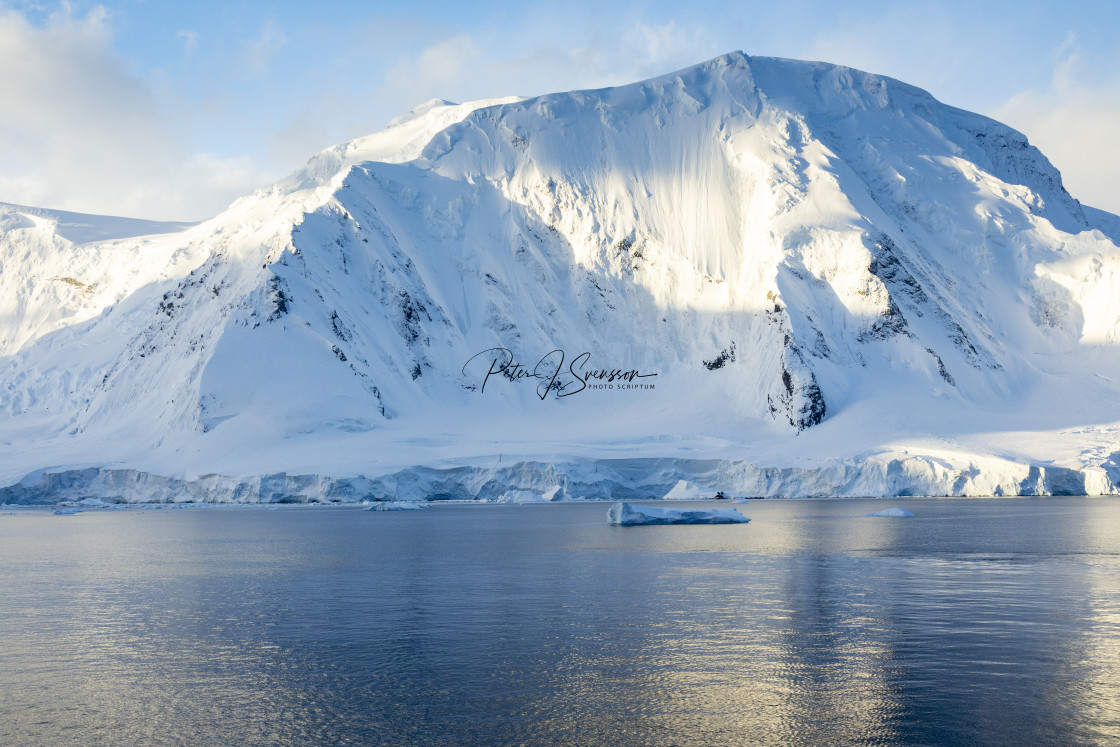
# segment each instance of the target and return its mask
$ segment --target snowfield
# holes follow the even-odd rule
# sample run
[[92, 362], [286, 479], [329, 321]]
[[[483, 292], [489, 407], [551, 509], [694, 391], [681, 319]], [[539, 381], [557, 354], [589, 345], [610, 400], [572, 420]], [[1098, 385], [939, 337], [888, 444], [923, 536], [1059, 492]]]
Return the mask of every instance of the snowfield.
[[160, 224], [0, 204], [0, 487], [0, 502], [33, 503], [63, 500], [256, 502], [463, 499], [514, 502], [682, 497], [717, 491], [754, 496], [839, 496], [1112, 494], [1120, 485], [1120, 218], [1080, 205], [1062, 186], [1060, 174], [1020, 133], [987, 118], [950, 107], [904, 83], [842, 67], [732, 53], [673, 74], [617, 88], [458, 104], [430, 101], [377, 133], [317, 154], [304, 168], [200, 224]]

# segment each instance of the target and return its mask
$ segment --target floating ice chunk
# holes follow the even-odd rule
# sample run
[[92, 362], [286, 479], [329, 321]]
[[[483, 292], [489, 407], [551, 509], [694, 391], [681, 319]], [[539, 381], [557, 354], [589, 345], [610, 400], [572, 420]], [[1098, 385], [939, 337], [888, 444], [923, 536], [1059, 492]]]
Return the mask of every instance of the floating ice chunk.
[[99, 507], [103, 506], [108, 505], [100, 499], [95, 497], [91, 497], [80, 500], [78, 503], [83, 506]]
[[719, 524], [746, 523], [751, 520], [734, 509], [695, 509], [673, 508], [656, 508], [644, 506], [635, 506], [627, 502], [615, 502], [608, 511], [608, 523], [621, 526], [677, 524]]
[[539, 503], [549, 502], [551, 498], [547, 498], [543, 495], [526, 490], [511, 490], [504, 493], [496, 499], [496, 503], [512, 503], [516, 504]]
[[429, 507], [428, 503], [423, 503], [412, 501], [393, 501], [391, 502], [378, 502], [368, 509], [371, 511], [389, 511], [416, 510], [425, 509]]
[[77, 508], [61, 508], [53, 511], [53, 515], [75, 515], [81, 513], [81, 509]]
[[664, 500], [693, 500], [700, 499], [711, 496], [714, 491], [708, 490], [682, 479], [678, 481], [674, 487], [661, 498]]
[[864, 515], [867, 517], [913, 517], [914, 514], [901, 508], [894, 507], [871, 513]]

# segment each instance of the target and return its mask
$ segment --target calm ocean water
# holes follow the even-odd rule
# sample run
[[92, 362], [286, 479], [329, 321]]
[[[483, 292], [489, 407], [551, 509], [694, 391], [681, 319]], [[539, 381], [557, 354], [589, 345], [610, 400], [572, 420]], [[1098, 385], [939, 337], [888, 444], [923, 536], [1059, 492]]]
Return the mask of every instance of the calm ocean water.
[[[518, 506], [440, 506], [424, 511], [386, 513], [323, 507], [89, 511], [71, 517], [21, 509], [0, 514], [0, 744], [378, 745], [1120, 744], [1120, 499], [1050, 498], [1036, 499], [753, 502], [735, 507], [754, 520], [746, 526], [608, 527], [605, 504]], [[904, 505], [914, 518], [864, 518], [864, 513]]]

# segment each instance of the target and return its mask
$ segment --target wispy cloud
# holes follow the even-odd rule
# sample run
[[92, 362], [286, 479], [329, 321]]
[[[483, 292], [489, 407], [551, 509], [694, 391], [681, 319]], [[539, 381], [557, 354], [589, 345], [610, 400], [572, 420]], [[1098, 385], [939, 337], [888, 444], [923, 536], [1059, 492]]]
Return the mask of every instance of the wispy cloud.
[[193, 53], [193, 52], [197, 46], [199, 36], [197, 32], [192, 30], [182, 30], [176, 33], [177, 38], [183, 39], [184, 47], [184, 51], [188, 54]]
[[241, 57], [241, 62], [243, 66], [243, 74], [247, 77], [259, 77], [267, 72], [273, 59], [283, 48], [288, 43], [288, 38], [281, 26], [274, 20], [270, 19], [262, 25], [257, 35], [245, 43], [244, 51]]
[[1099, 65], [1085, 55], [1072, 34], [1053, 53], [1058, 59], [1050, 79], [1016, 94], [995, 110], [993, 115], [1024, 133], [1062, 172], [1065, 185], [1074, 197], [1089, 205], [1120, 214], [1120, 192], [1116, 176], [1120, 171], [1120, 152], [1115, 143], [1120, 130], [1120, 76], [1112, 68]]
[[[302, 164], [317, 149], [374, 131], [399, 114], [435, 96], [458, 101], [618, 85], [666, 73], [741, 47], [745, 52], [826, 60], [896, 77], [929, 90], [950, 104], [995, 116], [1024, 131], [1061, 169], [1074, 196], [1118, 212], [1120, 193], [1109, 175], [1120, 168], [1111, 140], [1120, 112], [1120, 82], [1114, 59], [1088, 59], [1092, 30], [1079, 25], [1084, 43], [1060, 30], [1075, 13], [1011, 14], [940, 0], [919, 4], [882, 0], [857, 10], [812, 0], [794, 0], [784, 5], [748, 0], [728, 6], [713, 0], [697, 0], [686, 14], [664, 4], [524, 1], [513, 10], [489, 7], [462, 11], [449, 5], [363, 12], [329, 4], [312, 12], [283, 4], [271, 6], [264, 17], [248, 6], [167, 11], [162, 4], [101, 0], [115, 11], [91, 4], [0, 0], [0, 199], [67, 208], [171, 218], [206, 217], [249, 190]], [[1053, 58], [1033, 51], [1053, 47]]]
[[98, 6], [82, 17], [65, 7], [37, 27], [16, 10], [0, 11], [0, 102], [0, 200], [83, 211], [172, 219], [204, 218], [260, 183], [259, 177], [244, 159], [226, 160], [191, 152], [145, 80], [137, 76], [112, 48], [112, 31], [106, 11]]
[[467, 75], [478, 72], [480, 65], [484, 64], [478, 44], [471, 37], [464, 35], [457, 35], [442, 40], [425, 48], [418, 54], [401, 59], [386, 73], [386, 87], [396, 95], [424, 96], [424, 92], [443, 90], [450, 92], [460, 90]]
[[568, 29], [569, 37], [561, 36], [562, 27], [558, 26], [556, 35], [527, 40], [522, 38], [518, 44], [502, 45], [483, 34], [475, 35], [455, 34], [426, 47], [417, 54], [403, 56], [389, 71], [379, 95], [394, 101], [401, 111], [430, 98], [446, 98], [458, 101], [511, 94], [534, 95], [575, 88], [590, 88], [627, 83], [668, 72], [729, 50], [717, 49], [704, 43], [704, 28], [674, 23], [650, 24], [636, 21], [622, 34], [577, 34]]

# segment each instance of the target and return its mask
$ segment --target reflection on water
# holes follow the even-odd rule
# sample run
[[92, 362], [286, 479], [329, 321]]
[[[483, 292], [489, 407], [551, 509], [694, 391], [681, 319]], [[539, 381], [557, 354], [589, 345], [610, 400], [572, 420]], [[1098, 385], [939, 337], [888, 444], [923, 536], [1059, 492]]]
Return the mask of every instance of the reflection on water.
[[606, 505], [441, 506], [425, 512], [374, 513], [344, 508], [218, 508], [177, 511], [90, 512], [68, 517], [26, 511], [0, 517], [0, 744], [605, 744], [680, 745], [801, 744], [1100, 743], [1120, 740], [1120, 500], [1054, 499], [906, 500], [912, 519], [864, 518], [889, 504], [870, 501], [763, 501], [739, 507], [754, 520], [749, 525], [620, 528], [605, 524]]

